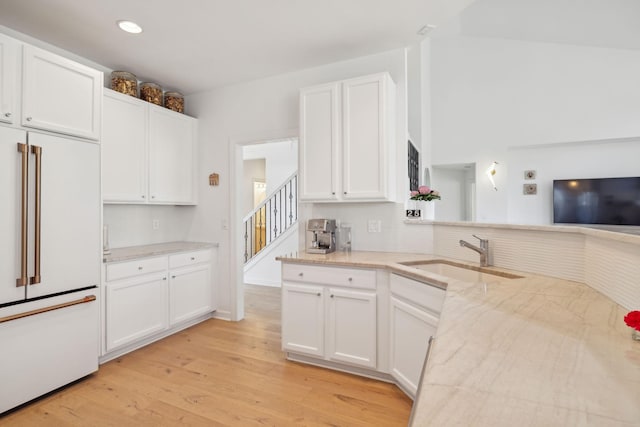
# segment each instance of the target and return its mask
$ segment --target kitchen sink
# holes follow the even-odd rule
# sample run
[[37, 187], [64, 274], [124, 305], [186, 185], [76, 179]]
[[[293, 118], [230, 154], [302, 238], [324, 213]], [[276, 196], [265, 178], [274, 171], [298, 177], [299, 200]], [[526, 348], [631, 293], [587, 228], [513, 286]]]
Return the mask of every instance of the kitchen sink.
[[495, 270], [485, 267], [478, 267], [456, 263], [451, 261], [437, 260], [429, 260], [427, 261], [417, 261], [401, 262], [400, 264], [410, 267], [429, 272], [454, 279], [470, 282], [494, 282], [522, 278], [522, 276]]

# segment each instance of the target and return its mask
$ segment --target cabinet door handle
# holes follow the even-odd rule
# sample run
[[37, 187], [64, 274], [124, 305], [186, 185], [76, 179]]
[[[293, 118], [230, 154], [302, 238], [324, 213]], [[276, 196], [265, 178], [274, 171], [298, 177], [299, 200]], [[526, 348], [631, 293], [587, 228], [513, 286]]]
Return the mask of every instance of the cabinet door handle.
[[28, 117], [26, 117], [26, 121], [30, 122], [31, 120], [32, 122], [32, 117], [30, 116]]
[[177, 277], [174, 275], [172, 275], [171, 278], [174, 279]]
[[165, 281], [167, 280], [167, 277], [163, 277], [162, 280]]
[[353, 280], [352, 276], [351, 278], [350, 276], [348, 279], [349, 282], [352, 282]]
[[337, 193], [333, 192], [332, 191], [332, 195], [335, 195]]
[[298, 275], [299, 277], [303, 277], [304, 273], [300, 272]]
[[141, 198], [144, 199], [147, 197], [144, 195], [142, 195]]
[[155, 199], [155, 196], [153, 195], [150, 197], [153, 199]]
[[138, 270], [143, 270], [143, 267], [142, 266], [138, 266]]
[[316, 294], [319, 298], [321, 295], [321, 293], [319, 292]]
[[10, 118], [12, 115], [12, 113], [10, 112], [8, 112], [4, 114], [5, 117]]
[[348, 192], [344, 191], [343, 194], [346, 195], [347, 193]]
[[189, 258], [193, 261], [195, 260], [195, 257], [193, 257]]
[[329, 296], [332, 298], [334, 298], [334, 295], [332, 294]]

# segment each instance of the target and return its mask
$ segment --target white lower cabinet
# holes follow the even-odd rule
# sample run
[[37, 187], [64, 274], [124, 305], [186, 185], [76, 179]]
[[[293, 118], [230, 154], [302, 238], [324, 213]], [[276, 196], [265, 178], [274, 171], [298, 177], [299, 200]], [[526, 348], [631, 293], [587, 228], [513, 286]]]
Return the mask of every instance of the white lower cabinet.
[[316, 356], [324, 356], [324, 287], [318, 286], [291, 284], [285, 283], [282, 290], [282, 343], [285, 350]]
[[167, 277], [166, 272], [159, 274], [144, 275], [134, 279], [124, 280], [117, 283], [109, 284], [106, 288], [106, 350], [110, 351], [162, 331], [168, 327], [166, 312], [168, 297]]
[[[283, 268], [283, 278], [288, 281], [283, 282], [282, 295], [282, 337], [283, 349], [288, 352], [318, 357], [327, 360], [376, 369], [377, 333], [376, 313], [375, 272], [365, 270], [334, 268], [326, 267], [326, 274], [314, 267], [310, 267], [306, 278], [301, 266], [289, 267], [285, 264]], [[345, 283], [346, 287], [350, 282], [358, 286], [366, 286], [372, 290], [327, 286], [326, 283]], [[287, 277], [294, 277], [295, 283]], [[364, 279], [370, 275], [370, 280]]]
[[212, 274], [213, 250], [207, 249], [198, 251], [181, 253], [107, 264], [105, 270], [105, 295], [103, 327], [104, 344], [103, 357], [110, 353], [118, 355], [191, 325], [215, 309], [215, 304]]
[[439, 315], [444, 299], [445, 291], [435, 287], [397, 275], [392, 274], [390, 286], [391, 290], [390, 305], [390, 370], [391, 374], [403, 390], [411, 396], [415, 397], [428, 350], [430, 337], [435, 335], [439, 320]]
[[174, 325], [206, 313], [212, 310], [212, 290], [210, 278], [211, 269], [209, 264], [205, 264], [197, 267], [189, 267], [171, 271], [169, 286], [169, 292], [170, 298], [169, 305], [170, 325]]
[[429, 348], [430, 337], [435, 336], [446, 291], [435, 286], [392, 273], [375, 270], [283, 262], [282, 268], [282, 346], [289, 359], [341, 370], [394, 382], [410, 397], [415, 398]]
[[377, 342], [376, 313], [376, 296], [375, 291], [371, 292], [358, 291], [346, 289], [329, 288], [328, 327], [328, 335], [327, 357], [331, 360], [349, 363], [370, 368], [376, 368], [376, 346]]

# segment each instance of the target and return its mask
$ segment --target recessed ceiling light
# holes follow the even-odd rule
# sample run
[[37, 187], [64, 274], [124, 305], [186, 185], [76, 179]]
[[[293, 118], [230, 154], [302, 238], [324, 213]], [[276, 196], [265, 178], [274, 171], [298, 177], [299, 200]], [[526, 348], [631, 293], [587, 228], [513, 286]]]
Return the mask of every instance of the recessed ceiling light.
[[134, 34], [142, 33], [142, 29], [139, 25], [132, 21], [124, 20], [119, 20], [121, 21], [117, 21], [119, 28], [126, 32]]
[[417, 31], [417, 34], [423, 36], [430, 32], [431, 31], [437, 27], [435, 25], [427, 24], [423, 26]]

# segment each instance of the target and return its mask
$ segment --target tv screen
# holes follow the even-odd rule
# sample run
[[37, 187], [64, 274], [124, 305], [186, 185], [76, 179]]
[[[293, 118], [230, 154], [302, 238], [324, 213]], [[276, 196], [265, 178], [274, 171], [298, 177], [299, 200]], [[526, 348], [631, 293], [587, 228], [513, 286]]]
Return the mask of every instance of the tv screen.
[[631, 177], [627, 178], [611, 178], [589, 179], [553, 180], [553, 212], [554, 223], [594, 224], [613, 225], [629, 225], [640, 226], [640, 177]]

